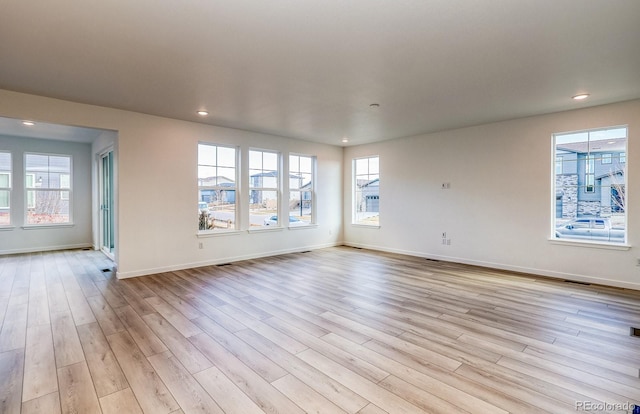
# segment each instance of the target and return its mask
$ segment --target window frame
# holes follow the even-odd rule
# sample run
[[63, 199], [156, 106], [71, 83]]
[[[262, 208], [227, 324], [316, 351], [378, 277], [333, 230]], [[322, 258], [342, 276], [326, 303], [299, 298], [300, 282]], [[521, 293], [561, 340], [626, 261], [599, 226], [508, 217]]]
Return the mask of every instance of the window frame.
[[[218, 168], [234, 168], [234, 183], [233, 187], [223, 186], [218, 183], [211, 185], [202, 185], [199, 170], [197, 176], [198, 184], [198, 203], [200, 203], [200, 194], [202, 190], [223, 191], [234, 190], [234, 200], [233, 204], [234, 208], [233, 221], [234, 225], [233, 228], [227, 228], [221, 227], [217, 228], [203, 229], [198, 225], [198, 235], [209, 235], [216, 234], [235, 233], [239, 231], [239, 223], [238, 219], [239, 215], [239, 205], [238, 198], [240, 193], [239, 188], [239, 179], [240, 173], [239, 168], [240, 162], [240, 149], [236, 146], [220, 144], [209, 142], [197, 142], [198, 155], [197, 166], [198, 170], [202, 167], [209, 167]], [[215, 147], [216, 153], [216, 164], [202, 164], [199, 156], [200, 146]], [[234, 151], [234, 167], [223, 166], [219, 165], [218, 152], [218, 148], [230, 149]], [[200, 216], [200, 208], [198, 215]]]
[[[8, 195], [6, 204], [4, 207], [0, 202], [0, 208], [10, 209], [11, 203], [11, 193], [12, 185], [11, 187], [12, 179], [12, 173], [9, 171], [0, 171], [0, 176], [6, 176], [7, 178], [7, 186], [0, 186], [0, 191], [8, 191]], [[1, 180], [0, 180], [1, 183], [3, 181]]]
[[[23, 158], [24, 162], [23, 168], [25, 177], [23, 186], [24, 192], [24, 227], [27, 228], [68, 226], [73, 224], [73, 173], [74, 169], [73, 164], [73, 156], [69, 154], [50, 153], [24, 152]], [[62, 188], [62, 181], [57, 188], [50, 186], [50, 179], [47, 187], [38, 187], [36, 181], [37, 171], [29, 170], [27, 160], [29, 156], [43, 156], [48, 158], [46, 174], [51, 174], [50, 157], [69, 158], [69, 168], [68, 172], [56, 172], [61, 175], [69, 175], [69, 188]], [[59, 200], [64, 201], [68, 203], [68, 217], [67, 221], [55, 222], [38, 222], [36, 223], [30, 222], [29, 213], [29, 209], [37, 209], [37, 192], [59, 192]], [[33, 176], [33, 185], [28, 186], [27, 177]], [[31, 194], [34, 197], [29, 202]]]
[[[282, 192], [282, 170], [283, 157], [281, 152], [276, 150], [257, 148], [249, 148], [247, 155], [248, 163], [247, 170], [247, 178], [249, 182], [248, 189], [248, 196], [246, 204], [249, 221], [248, 225], [249, 230], [280, 229], [285, 228], [282, 224], [283, 211], [281, 205], [283, 197]], [[254, 193], [261, 192], [259, 193], [270, 192], [275, 193], [276, 197], [275, 204], [275, 215], [277, 220], [276, 225], [266, 225], [267, 217], [271, 218], [274, 214], [268, 212], [262, 220], [262, 225], [254, 225], [252, 228], [251, 219], [251, 214], [257, 210], [252, 207]], [[260, 181], [263, 185], [257, 186], [253, 184], [253, 177], [257, 175], [251, 171], [260, 171], [263, 179], [265, 174], [275, 171], [276, 175], [275, 180], [275, 187], [264, 185], [264, 179]], [[269, 169], [265, 168], [264, 154], [274, 154], [276, 157], [276, 170]], [[260, 162], [261, 168], [252, 168], [252, 153], [262, 153]]]
[[7, 186], [0, 186], [0, 191], [6, 192], [7, 196], [6, 206], [0, 204], [0, 209], [6, 210], [8, 215], [8, 223], [4, 224], [0, 224], [0, 227], [6, 228], [12, 226], [12, 219], [13, 217], [11, 205], [12, 203], [13, 181], [12, 183], [13, 175], [13, 153], [5, 151], [1, 151], [0, 154], [7, 154], [9, 163], [7, 170], [0, 170], [0, 175], [7, 175]]
[[585, 159], [585, 177], [584, 175], [585, 182], [584, 189], [585, 193], [595, 193], [595, 155], [589, 153]]
[[[553, 162], [551, 184], [551, 241], [563, 244], [614, 249], [628, 249], [628, 186], [628, 171], [626, 161], [629, 139], [629, 125], [615, 125], [606, 127], [556, 133], [551, 136], [551, 150]], [[604, 235], [592, 233], [585, 237], [577, 234], [571, 235], [573, 228], [581, 228], [575, 223], [582, 218], [591, 218], [594, 222], [601, 219], [609, 221], [612, 230], [625, 232], [621, 236], [612, 232]], [[557, 164], [559, 155], [571, 154], [575, 155], [566, 159], [569, 168], [560, 173]], [[611, 148], [603, 151], [605, 144], [616, 144], [615, 140], [624, 140], [617, 143], [619, 149]], [[615, 167], [612, 171], [610, 163], [594, 161], [607, 159], [610, 155], [611, 163]], [[573, 204], [566, 210], [563, 204], [565, 198]], [[618, 198], [618, 188], [622, 188], [622, 197]], [[607, 197], [606, 188], [611, 190], [611, 197]], [[592, 230], [602, 230], [602, 228], [591, 226]], [[567, 150], [572, 146], [576, 147], [574, 151]], [[580, 144], [587, 149], [579, 149]]]
[[[301, 221], [305, 224], [299, 224], [292, 226], [290, 220], [288, 226], [289, 228], [296, 227], [307, 227], [316, 224], [316, 190], [315, 192], [316, 185], [317, 157], [312, 155], [293, 153], [289, 153], [288, 175], [289, 179], [289, 203], [292, 201], [291, 194], [295, 192], [300, 193], [300, 208], [303, 209], [303, 201], [309, 200], [310, 204], [309, 213], [309, 221], [307, 222]], [[308, 189], [300, 189], [305, 186], [303, 185], [297, 188], [291, 188], [291, 181], [293, 176], [303, 177], [303, 174], [310, 174], [310, 185]], [[300, 166], [301, 162], [300, 161], [301, 158], [309, 159], [311, 164], [310, 167], [310, 172], [303, 172]], [[297, 170], [292, 168], [292, 158], [297, 156], [298, 162]], [[289, 209], [286, 216], [291, 216], [291, 209]], [[301, 194], [308, 194], [308, 198], [303, 198]]]
[[562, 174], [563, 172], [563, 165], [564, 159], [563, 155], [557, 155], [556, 153], [555, 158], [555, 174]]
[[[360, 226], [372, 228], [380, 228], [380, 171], [380, 155], [369, 155], [371, 156], [357, 157], [352, 158], [352, 211], [351, 213], [353, 226]], [[364, 180], [368, 183], [372, 183], [377, 180], [378, 182], [377, 189], [377, 194], [373, 195], [377, 201], [376, 203], [378, 207], [377, 216], [377, 220], [371, 223], [366, 221], [366, 219], [359, 219], [357, 214], [363, 211], [358, 211], [364, 199], [365, 207], [367, 199], [374, 199], [359, 193], [362, 186], [358, 186], [358, 180]], [[357, 165], [360, 160], [367, 160], [367, 172], [359, 174]], [[371, 160], [377, 159], [377, 172], [373, 172], [371, 169]], [[367, 177], [365, 179], [361, 177]]]

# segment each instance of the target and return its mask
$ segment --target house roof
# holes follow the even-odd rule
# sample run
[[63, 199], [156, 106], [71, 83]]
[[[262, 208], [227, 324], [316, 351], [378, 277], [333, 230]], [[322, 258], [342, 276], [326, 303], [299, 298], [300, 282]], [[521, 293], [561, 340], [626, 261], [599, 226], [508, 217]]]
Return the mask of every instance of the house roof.
[[[197, 122], [219, 125], [338, 145], [345, 136], [351, 145], [577, 108], [640, 98], [640, 55], [638, 51], [640, 4], [638, 0], [595, 1], [573, 0], [408, 0], [404, 1], [330, 0], [319, 2], [280, 0], [218, 0], [214, 1], [100, 0], [69, 1], [38, 4], [22, 0], [3, 0], [0, 16], [0, 88], [4, 89]], [[576, 102], [569, 98], [584, 91], [592, 95], [587, 101]], [[201, 108], [210, 111], [208, 118], [195, 115]]]
[[379, 184], [379, 178], [375, 178], [377, 179], [369, 180], [357, 180], [357, 184], [359, 187], [363, 187], [378, 186]]
[[226, 177], [222, 176], [213, 176], [211, 177], [199, 178], [199, 186], [230, 186], [235, 185], [234, 181]]

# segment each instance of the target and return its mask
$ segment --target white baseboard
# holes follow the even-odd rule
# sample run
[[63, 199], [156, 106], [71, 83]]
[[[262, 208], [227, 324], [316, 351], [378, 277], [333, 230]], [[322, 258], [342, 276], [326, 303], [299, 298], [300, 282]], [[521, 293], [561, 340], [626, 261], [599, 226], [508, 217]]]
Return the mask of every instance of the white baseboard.
[[216, 259], [203, 261], [185, 263], [169, 266], [145, 269], [136, 271], [124, 272], [116, 272], [117, 279], [123, 279], [161, 273], [200, 267], [241, 261], [292, 253], [338, 246], [344, 244], [341, 242], [309, 246], [303, 246], [294, 248], [275, 251], [271, 251]]
[[635, 290], [640, 290], [640, 283], [625, 282], [616, 280], [600, 278], [584, 275], [554, 271], [555, 270], [542, 269], [525, 267], [485, 261], [472, 260], [456, 257], [439, 255], [427, 254], [420, 252], [389, 248], [358, 243], [345, 243], [344, 246], [356, 247], [392, 253], [402, 254], [411, 256], [456, 263], [465, 264], [494, 269], [504, 270], [565, 280], [630, 289]]
[[32, 253], [48, 251], [68, 250], [75, 249], [80, 249], [89, 248], [93, 249], [92, 243], [84, 243], [82, 244], [64, 245], [56, 246], [34, 247], [6, 250], [0, 250], [0, 255], [23, 254], [28, 253]]

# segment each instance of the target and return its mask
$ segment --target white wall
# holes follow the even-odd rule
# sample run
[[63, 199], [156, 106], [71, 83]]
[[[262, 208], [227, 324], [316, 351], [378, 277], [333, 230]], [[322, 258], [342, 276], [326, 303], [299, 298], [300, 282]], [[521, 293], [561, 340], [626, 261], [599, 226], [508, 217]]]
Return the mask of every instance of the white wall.
[[[342, 239], [342, 148], [268, 135], [181, 121], [0, 90], [0, 116], [62, 124], [92, 127], [117, 131], [117, 215], [116, 256], [119, 277], [127, 277], [164, 271], [340, 244]], [[242, 232], [237, 235], [197, 239], [197, 218], [195, 206], [197, 199], [197, 144], [200, 140], [239, 146], [245, 152], [250, 146], [281, 151], [286, 155], [289, 151], [318, 156], [317, 195], [317, 227], [303, 230], [285, 230], [263, 233]], [[198, 249], [198, 242], [203, 242], [203, 249]]]
[[[74, 248], [90, 247], [92, 238], [91, 223], [91, 149], [89, 144], [6, 136], [0, 136], [0, 151], [8, 151], [12, 153], [13, 175], [13, 183], [11, 205], [12, 228], [0, 231], [0, 254], [6, 254]], [[24, 206], [26, 198], [24, 191], [24, 156], [26, 152], [38, 153], [72, 155], [72, 187], [72, 226], [52, 227], [34, 227], [24, 228]]]
[[[640, 162], [636, 162], [640, 153], [640, 100], [503, 122], [388, 141], [380, 143], [347, 148], [344, 154], [345, 239], [347, 244], [432, 258], [507, 269], [576, 280], [640, 289], [640, 266], [635, 266], [639, 258], [640, 226]], [[550, 242], [552, 205], [552, 133], [628, 124], [628, 243], [633, 247], [624, 250], [565, 245]], [[351, 159], [369, 155], [381, 155], [380, 229], [351, 226]], [[441, 239], [444, 231], [451, 240], [451, 245], [443, 247]], [[444, 182], [452, 184], [449, 190], [440, 189]]]
[[[0, 116], [98, 128], [117, 131], [118, 190], [116, 255], [119, 276], [124, 277], [339, 244], [344, 240], [349, 244], [422, 256], [640, 289], [640, 267], [636, 266], [640, 236], [640, 193], [635, 191], [640, 175], [640, 163], [635, 163], [640, 147], [636, 134], [640, 127], [640, 101], [635, 101], [424, 135], [345, 149], [263, 134], [186, 122], [0, 90]], [[240, 146], [243, 152], [252, 147], [316, 155], [318, 159], [318, 228], [280, 231], [198, 239], [194, 205], [197, 198], [197, 144], [200, 140]], [[551, 232], [551, 133], [623, 124], [629, 125], [628, 160], [629, 250], [600, 249], [554, 244], [548, 240]], [[374, 154], [381, 155], [381, 228], [373, 229], [351, 226], [351, 158]], [[445, 230], [453, 243], [449, 246], [441, 245], [441, 235]], [[451, 182], [451, 190], [440, 190], [441, 182]], [[198, 241], [205, 247], [198, 250]], [[342, 227], [343, 213], [346, 225]]]

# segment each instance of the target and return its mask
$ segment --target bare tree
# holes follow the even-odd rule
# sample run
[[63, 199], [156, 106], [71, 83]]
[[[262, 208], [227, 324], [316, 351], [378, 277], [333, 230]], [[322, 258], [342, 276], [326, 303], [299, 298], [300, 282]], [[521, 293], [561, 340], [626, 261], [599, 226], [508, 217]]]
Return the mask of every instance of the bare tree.
[[611, 185], [611, 189], [612, 209], [615, 211], [624, 212], [626, 204], [626, 187], [624, 181], [624, 175], [621, 173], [610, 172], [609, 174]]

